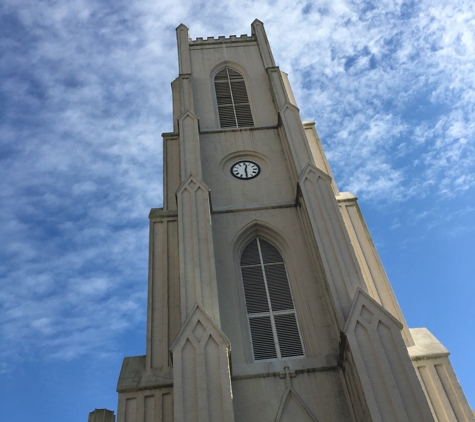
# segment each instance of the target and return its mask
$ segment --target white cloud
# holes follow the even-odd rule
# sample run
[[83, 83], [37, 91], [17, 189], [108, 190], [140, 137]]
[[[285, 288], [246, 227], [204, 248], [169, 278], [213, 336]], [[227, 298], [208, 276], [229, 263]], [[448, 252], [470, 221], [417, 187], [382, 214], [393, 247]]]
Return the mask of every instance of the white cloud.
[[238, 3], [150, 1], [104, 3], [84, 0], [34, 3], [20, 0], [4, 2], [4, 9], [17, 19], [9, 36], [0, 41], [4, 53], [0, 93], [7, 101], [2, 128], [0, 237], [8, 240], [1, 255], [2, 285], [0, 300], [7, 311], [0, 319], [5, 340], [2, 352], [7, 359], [24, 347], [35, 348], [46, 356], [66, 358], [114, 347], [112, 338], [134, 324], [144, 324], [145, 311], [148, 209], [161, 205], [161, 132], [172, 130], [170, 82], [177, 76], [177, 65], [174, 27], [182, 22], [189, 26], [192, 37], [250, 33], [250, 24], [255, 17], [264, 21], [277, 63], [288, 72], [304, 118], [315, 119], [338, 183], [368, 201], [391, 203], [430, 194], [446, 198], [462, 195], [475, 185], [474, 108], [475, 19], [472, 1], [426, 1], [416, 4], [388, 1], [374, 4], [341, 0], [322, 2], [289, 1], [259, 2], [247, 0]]

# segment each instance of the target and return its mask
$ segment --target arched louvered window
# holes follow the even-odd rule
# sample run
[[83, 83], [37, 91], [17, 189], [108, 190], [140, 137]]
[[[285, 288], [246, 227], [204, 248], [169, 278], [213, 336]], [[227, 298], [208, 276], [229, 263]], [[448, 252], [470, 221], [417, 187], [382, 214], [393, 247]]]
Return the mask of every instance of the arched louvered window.
[[254, 125], [248, 97], [245, 82], [243, 77], [240, 73], [233, 69], [226, 67], [217, 73], [214, 80], [220, 124], [221, 128], [251, 127]]
[[304, 354], [291, 292], [286, 270], [282, 257], [276, 248], [269, 243], [259, 238], [256, 238], [245, 247], [241, 257], [241, 268], [247, 312], [250, 330], [254, 360], [282, 359], [292, 357], [303, 356]]

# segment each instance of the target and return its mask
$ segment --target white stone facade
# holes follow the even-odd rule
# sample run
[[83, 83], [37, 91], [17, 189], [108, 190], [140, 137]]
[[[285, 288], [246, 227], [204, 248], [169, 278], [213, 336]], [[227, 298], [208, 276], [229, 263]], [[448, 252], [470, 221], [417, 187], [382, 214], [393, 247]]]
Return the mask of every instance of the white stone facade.
[[[453, 372], [446, 349], [425, 329], [408, 329], [357, 204], [357, 198], [348, 192], [339, 193], [313, 123], [302, 121], [286, 75], [275, 65], [262, 22], [255, 20], [250, 35], [191, 40], [184, 24], [177, 28], [179, 75], [173, 84], [174, 133], [163, 133], [164, 181], [164, 205], [150, 212], [150, 252], [146, 356], [125, 357], [117, 388], [119, 395], [117, 422], [186, 422], [345, 421], [372, 422], [473, 421], [473, 415]], [[230, 173], [234, 164], [251, 161], [261, 169], [256, 177], [241, 180]], [[256, 237], [271, 249], [258, 251], [260, 261], [243, 262], [243, 251]], [[226, 68], [230, 69], [229, 83], [232, 100], [219, 90], [228, 88], [216, 82], [216, 74]], [[257, 346], [279, 350], [278, 358], [257, 358]], [[262, 306], [263, 311], [251, 311], [251, 299]], [[259, 297], [267, 297], [268, 303], [259, 304]], [[293, 339], [284, 328], [294, 329]], [[235, 117], [236, 127], [226, 122]], [[291, 352], [297, 342], [300, 352]]]

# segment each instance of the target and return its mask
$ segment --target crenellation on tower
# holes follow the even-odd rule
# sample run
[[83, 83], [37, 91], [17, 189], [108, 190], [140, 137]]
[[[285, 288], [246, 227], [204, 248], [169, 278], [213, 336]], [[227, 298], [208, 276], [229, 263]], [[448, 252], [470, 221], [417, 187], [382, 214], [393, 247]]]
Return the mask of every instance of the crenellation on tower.
[[198, 37], [194, 40], [190, 38], [189, 42], [191, 47], [192, 46], [206, 44], [218, 44], [229, 43], [231, 44], [243, 42], [256, 41], [256, 37], [251, 35], [243, 34], [239, 36], [235, 35], [231, 35], [228, 37], [222, 36], [216, 37], [210, 36], [205, 39], [202, 37]]

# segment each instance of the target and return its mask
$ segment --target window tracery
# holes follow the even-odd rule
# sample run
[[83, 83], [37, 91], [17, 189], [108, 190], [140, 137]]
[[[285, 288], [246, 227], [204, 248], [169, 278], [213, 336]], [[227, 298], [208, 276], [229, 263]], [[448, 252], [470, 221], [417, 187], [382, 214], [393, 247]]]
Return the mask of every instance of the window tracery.
[[246, 307], [251, 337], [254, 360], [286, 359], [284, 358], [303, 356], [304, 352], [297, 322], [295, 309], [284, 261], [278, 250], [268, 242], [256, 237], [245, 248], [242, 254], [240, 263], [244, 290]]
[[214, 82], [217, 101], [219, 119], [221, 128], [229, 128], [250, 127], [254, 126], [251, 110], [244, 77], [237, 71], [228, 67], [224, 67], [215, 75]]

